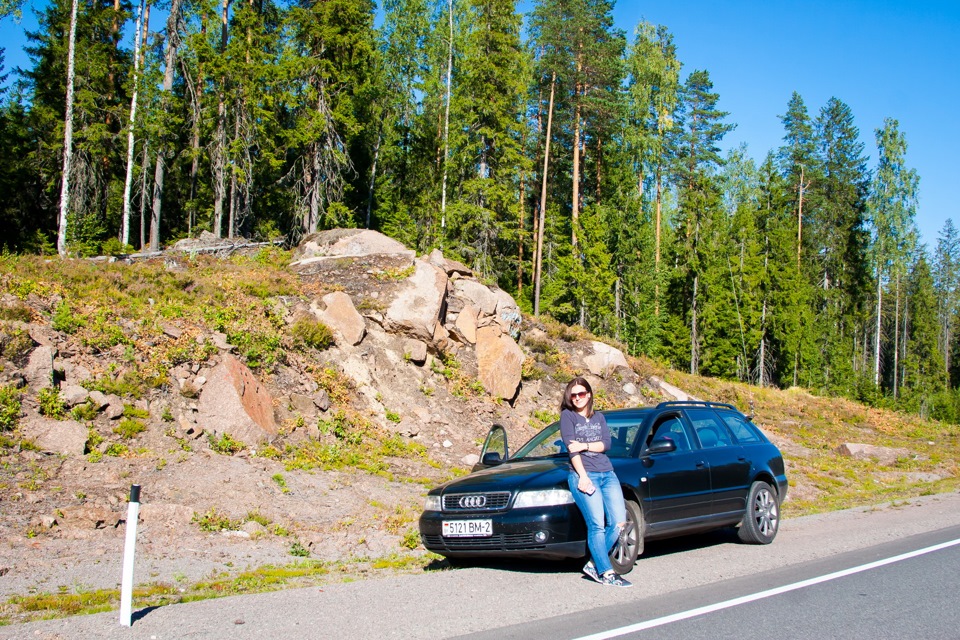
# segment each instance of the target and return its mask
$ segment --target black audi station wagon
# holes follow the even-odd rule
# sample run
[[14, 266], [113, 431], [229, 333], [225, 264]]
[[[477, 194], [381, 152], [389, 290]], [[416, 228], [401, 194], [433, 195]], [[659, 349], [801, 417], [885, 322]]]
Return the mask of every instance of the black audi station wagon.
[[[616, 546], [610, 557], [616, 573], [628, 573], [643, 550], [644, 540], [664, 538], [738, 525], [742, 542], [768, 545], [776, 536], [780, 520], [780, 507], [788, 488], [782, 454], [749, 419], [729, 404], [685, 401], [661, 403], [655, 407], [603, 411], [613, 439], [608, 454], [622, 486], [629, 524], [626, 544]], [[430, 490], [418, 525], [425, 548], [450, 559], [505, 556], [536, 558], [575, 558], [587, 556], [586, 526], [567, 484], [569, 457], [556, 422], [545, 428], [510, 457], [505, 429], [497, 424], [489, 432], [478, 464], [472, 473]]]

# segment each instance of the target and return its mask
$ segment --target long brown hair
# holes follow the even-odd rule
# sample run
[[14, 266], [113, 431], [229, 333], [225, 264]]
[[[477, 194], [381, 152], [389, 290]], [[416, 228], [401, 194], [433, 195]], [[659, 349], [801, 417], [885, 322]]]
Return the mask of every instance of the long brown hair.
[[575, 412], [578, 411], [573, 404], [571, 396], [571, 389], [576, 386], [582, 386], [589, 393], [588, 400], [586, 407], [587, 417], [592, 417], [594, 412], [593, 409], [593, 396], [592, 387], [588, 381], [582, 377], [576, 377], [567, 384], [563, 394], [561, 405], [561, 411], [568, 409]]

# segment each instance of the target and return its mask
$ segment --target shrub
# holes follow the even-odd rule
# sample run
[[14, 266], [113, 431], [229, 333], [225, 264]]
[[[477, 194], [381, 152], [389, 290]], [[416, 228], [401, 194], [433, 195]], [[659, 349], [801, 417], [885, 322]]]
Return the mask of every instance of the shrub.
[[38, 396], [39, 410], [42, 415], [59, 420], [64, 418], [67, 413], [67, 408], [64, 402], [60, 397], [59, 393], [59, 389], [52, 387], [47, 387], [40, 390]]
[[229, 433], [223, 433], [218, 440], [212, 433], [208, 437], [211, 449], [217, 453], [224, 455], [232, 455], [246, 448], [245, 444], [232, 438]]
[[19, 391], [11, 386], [4, 386], [0, 388], [0, 431], [12, 430], [16, 427], [19, 420], [21, 408], [21, 396]]
[[54, 330], [70, 334], [76, 333], [84, 324], [83, 319], [75, 316], [73, 311], [69, 304], [65, 302], [60, 302], [54, 311], [51, 325]]
[[146, 425], [139, 420], [127, 417], [129, 418], [123, 418], [113, 430], [114, 433], [126, 439], [130, 439], [146, 430]]
[[223, 530], [239, 530], [241, 523], [240, 521], [232, 520], [227, 516], [219, 511], [214, 507], [204, 514], [195, 512], [191, 521], [199, 525], [200, 531], [215, 532]]
[[320, 350], [324, 350], [333, 345], [334, 341], [333, 335], [331, 330], [327, 325], [320, 321], [308, 318], [301, 318], [294, 323], [290, 328], [290, 333], [297, 342], [308, 347]]

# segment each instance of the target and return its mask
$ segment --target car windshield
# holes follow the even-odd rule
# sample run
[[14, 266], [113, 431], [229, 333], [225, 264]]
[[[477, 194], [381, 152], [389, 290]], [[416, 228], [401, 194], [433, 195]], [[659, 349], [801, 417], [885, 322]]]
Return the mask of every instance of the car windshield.
[[[567, 449], [560, 436], [559, 422], [554, 422], [545, 428], [524, 445], [511, 457], [510, 461], [525, 459], [531, 459], [557, 457], [568, 457]], [[632, 449], [633, 445], [641, 426], [642, 416], [632, 415], [628, 417], [605, 415], [611, 434], [611, 448], [606, 454], [611, 457], [626, 457]]]

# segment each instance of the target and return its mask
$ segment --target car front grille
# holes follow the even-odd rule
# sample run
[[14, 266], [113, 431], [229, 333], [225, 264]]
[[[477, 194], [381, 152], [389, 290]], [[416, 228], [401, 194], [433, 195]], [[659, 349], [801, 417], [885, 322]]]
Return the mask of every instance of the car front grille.
[[478, 493], [448, 494], [443, 496], [443, 512], [474, 512], [497, 511], [505, 509], [510, 501], [511, 492], [490, 492], [488, 493]]
[[456, 538], [445, 538], [440, 535], [422, 535], [424, 544], [428, 549], [463, 550], [499, 550], [522, 549], [542, 549], [545, 545], [534, 541], [533, 533], [524, 533], [520, 534], [500, 534], [488, 537]]

